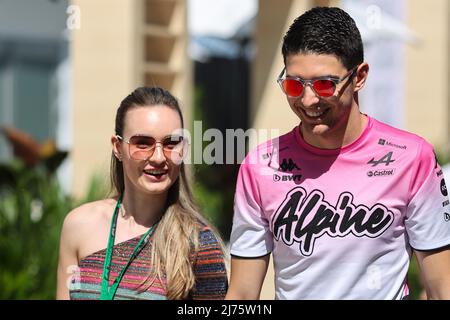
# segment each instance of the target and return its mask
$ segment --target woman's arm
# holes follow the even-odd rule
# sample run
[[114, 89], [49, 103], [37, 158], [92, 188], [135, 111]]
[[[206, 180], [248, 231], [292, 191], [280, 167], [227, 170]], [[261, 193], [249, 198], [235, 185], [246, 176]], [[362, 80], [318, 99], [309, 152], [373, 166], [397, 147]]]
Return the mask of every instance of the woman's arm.
[[65, 219], [63, 225], [60, 239], [59, 258], [57, 273], [57, 278], [56, 299], [61, 300], [66, 300], [70, 299], [69, 290], [70, 283], [73, 273], [75, 273], [78, 267], [77, 246], [77, 231], [75, 227], [76, 221], [76, 218], [73, 210]]

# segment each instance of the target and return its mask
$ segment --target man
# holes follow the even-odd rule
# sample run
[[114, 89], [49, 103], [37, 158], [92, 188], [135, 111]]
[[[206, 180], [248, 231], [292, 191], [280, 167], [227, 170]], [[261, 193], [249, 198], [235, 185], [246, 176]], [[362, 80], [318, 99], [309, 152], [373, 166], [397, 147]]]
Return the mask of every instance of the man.
[[412, 252], [417, 256], [428, 297], [450, 299], [450, 223], [448, 219], [450, 208], [446, 187], [431, 145], [416, 135], [390, 127], [359, 111], [358, 92], [364, 87], [370, 66], [364, 61], [361, 36], [352, 18], [340, 8], [314, 8], [296, 19], [284, 37], [282, 50], [285, 66], [278, 80], [292, 110], [300, 118], [300, 124], [289, 133], [266, 143], [249, 153], [240, 168], [235, 195], [235, 208], [231, 238], [231, 279], [227, 299], [258, 299], [271, 252], [274, 260], [276, 299], [406, 299], [409, 293], [406, 278]]

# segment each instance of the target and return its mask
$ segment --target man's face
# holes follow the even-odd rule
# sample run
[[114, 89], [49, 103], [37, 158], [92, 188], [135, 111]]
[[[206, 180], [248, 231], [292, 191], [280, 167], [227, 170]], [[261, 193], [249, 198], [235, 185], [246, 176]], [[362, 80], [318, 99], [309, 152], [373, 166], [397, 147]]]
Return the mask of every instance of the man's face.
[[[345, 130], [350, 114], [351, 109], [354, 104], [353, 96], [355, 91], [354, 78], [350, 76], [338, 84], [333, 95], [329, 97], [321, 97], [316, 94], [309, 85], [306, 85], [301, 96], [297, 97], [287, 97], [290, 107], [300, 119], [302, 123], [302, 131], [316, 135], [325, 136], [339, 129]], [[291, 54], [286, 57], [286, 75], [297, 77], [307, 80], [323, 77], [332, 77], [341, 79], [347, 75], [349, 71], [343, 65], [334, 55], [318, 54]]]

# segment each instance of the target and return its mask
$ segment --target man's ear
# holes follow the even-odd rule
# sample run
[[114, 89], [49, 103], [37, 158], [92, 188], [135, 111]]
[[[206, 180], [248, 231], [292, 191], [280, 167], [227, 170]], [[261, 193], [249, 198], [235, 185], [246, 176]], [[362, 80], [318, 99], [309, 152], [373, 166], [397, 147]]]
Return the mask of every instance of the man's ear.
[[112, 150], [116, 158], [120, 161], [122, 161], [122, 155], [120, 146], [120, 142], [117, 136], [115, 135], [114, 134], [111, 138], [112, 148]]
[[355, 91], [356, 92], [357, 92], [361, 90], [364, 86], [368, 77], [369, 70], [369, 66], [368, 63], [364, 62], [361, 64], [360, 64], [356, 71], [355, 80], [356, 78]]

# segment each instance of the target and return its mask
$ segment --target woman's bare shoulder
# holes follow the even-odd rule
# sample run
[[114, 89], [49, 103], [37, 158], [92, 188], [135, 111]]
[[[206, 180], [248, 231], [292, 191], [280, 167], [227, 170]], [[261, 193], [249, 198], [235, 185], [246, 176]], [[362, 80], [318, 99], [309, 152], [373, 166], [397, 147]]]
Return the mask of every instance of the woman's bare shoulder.
[[116, 203], [114, 199], [104, 199], [95, 201], [83, 204], [75, 208], [67, 214], [66, 218], [64, 223], [69, 226], [73, 226], [78, 227], [87, 224], [89, 225], [101, 222], [103, 220], [108, 218], [110, 211], [114, 209], [115, 203]]
[[84, 204], [75, 208], [67, 214], [64, 221], [61, 234], [61, 254], [79, 263], [81, 258], [106, 246], [106, 243], [113, 210], [116, 204], [116, 199], [104, 199]]
[[78, 206], [68, 213], [64, 220], [62, 232], [65, 238], [74, 243], [78, 242], [77, 239], [82, 239], [86, 237], [90, 237], [94, 231], [98, 230], [99, 226], [108, 225], [113, 210], [116, 203], [114, 199], [103, 199]]

